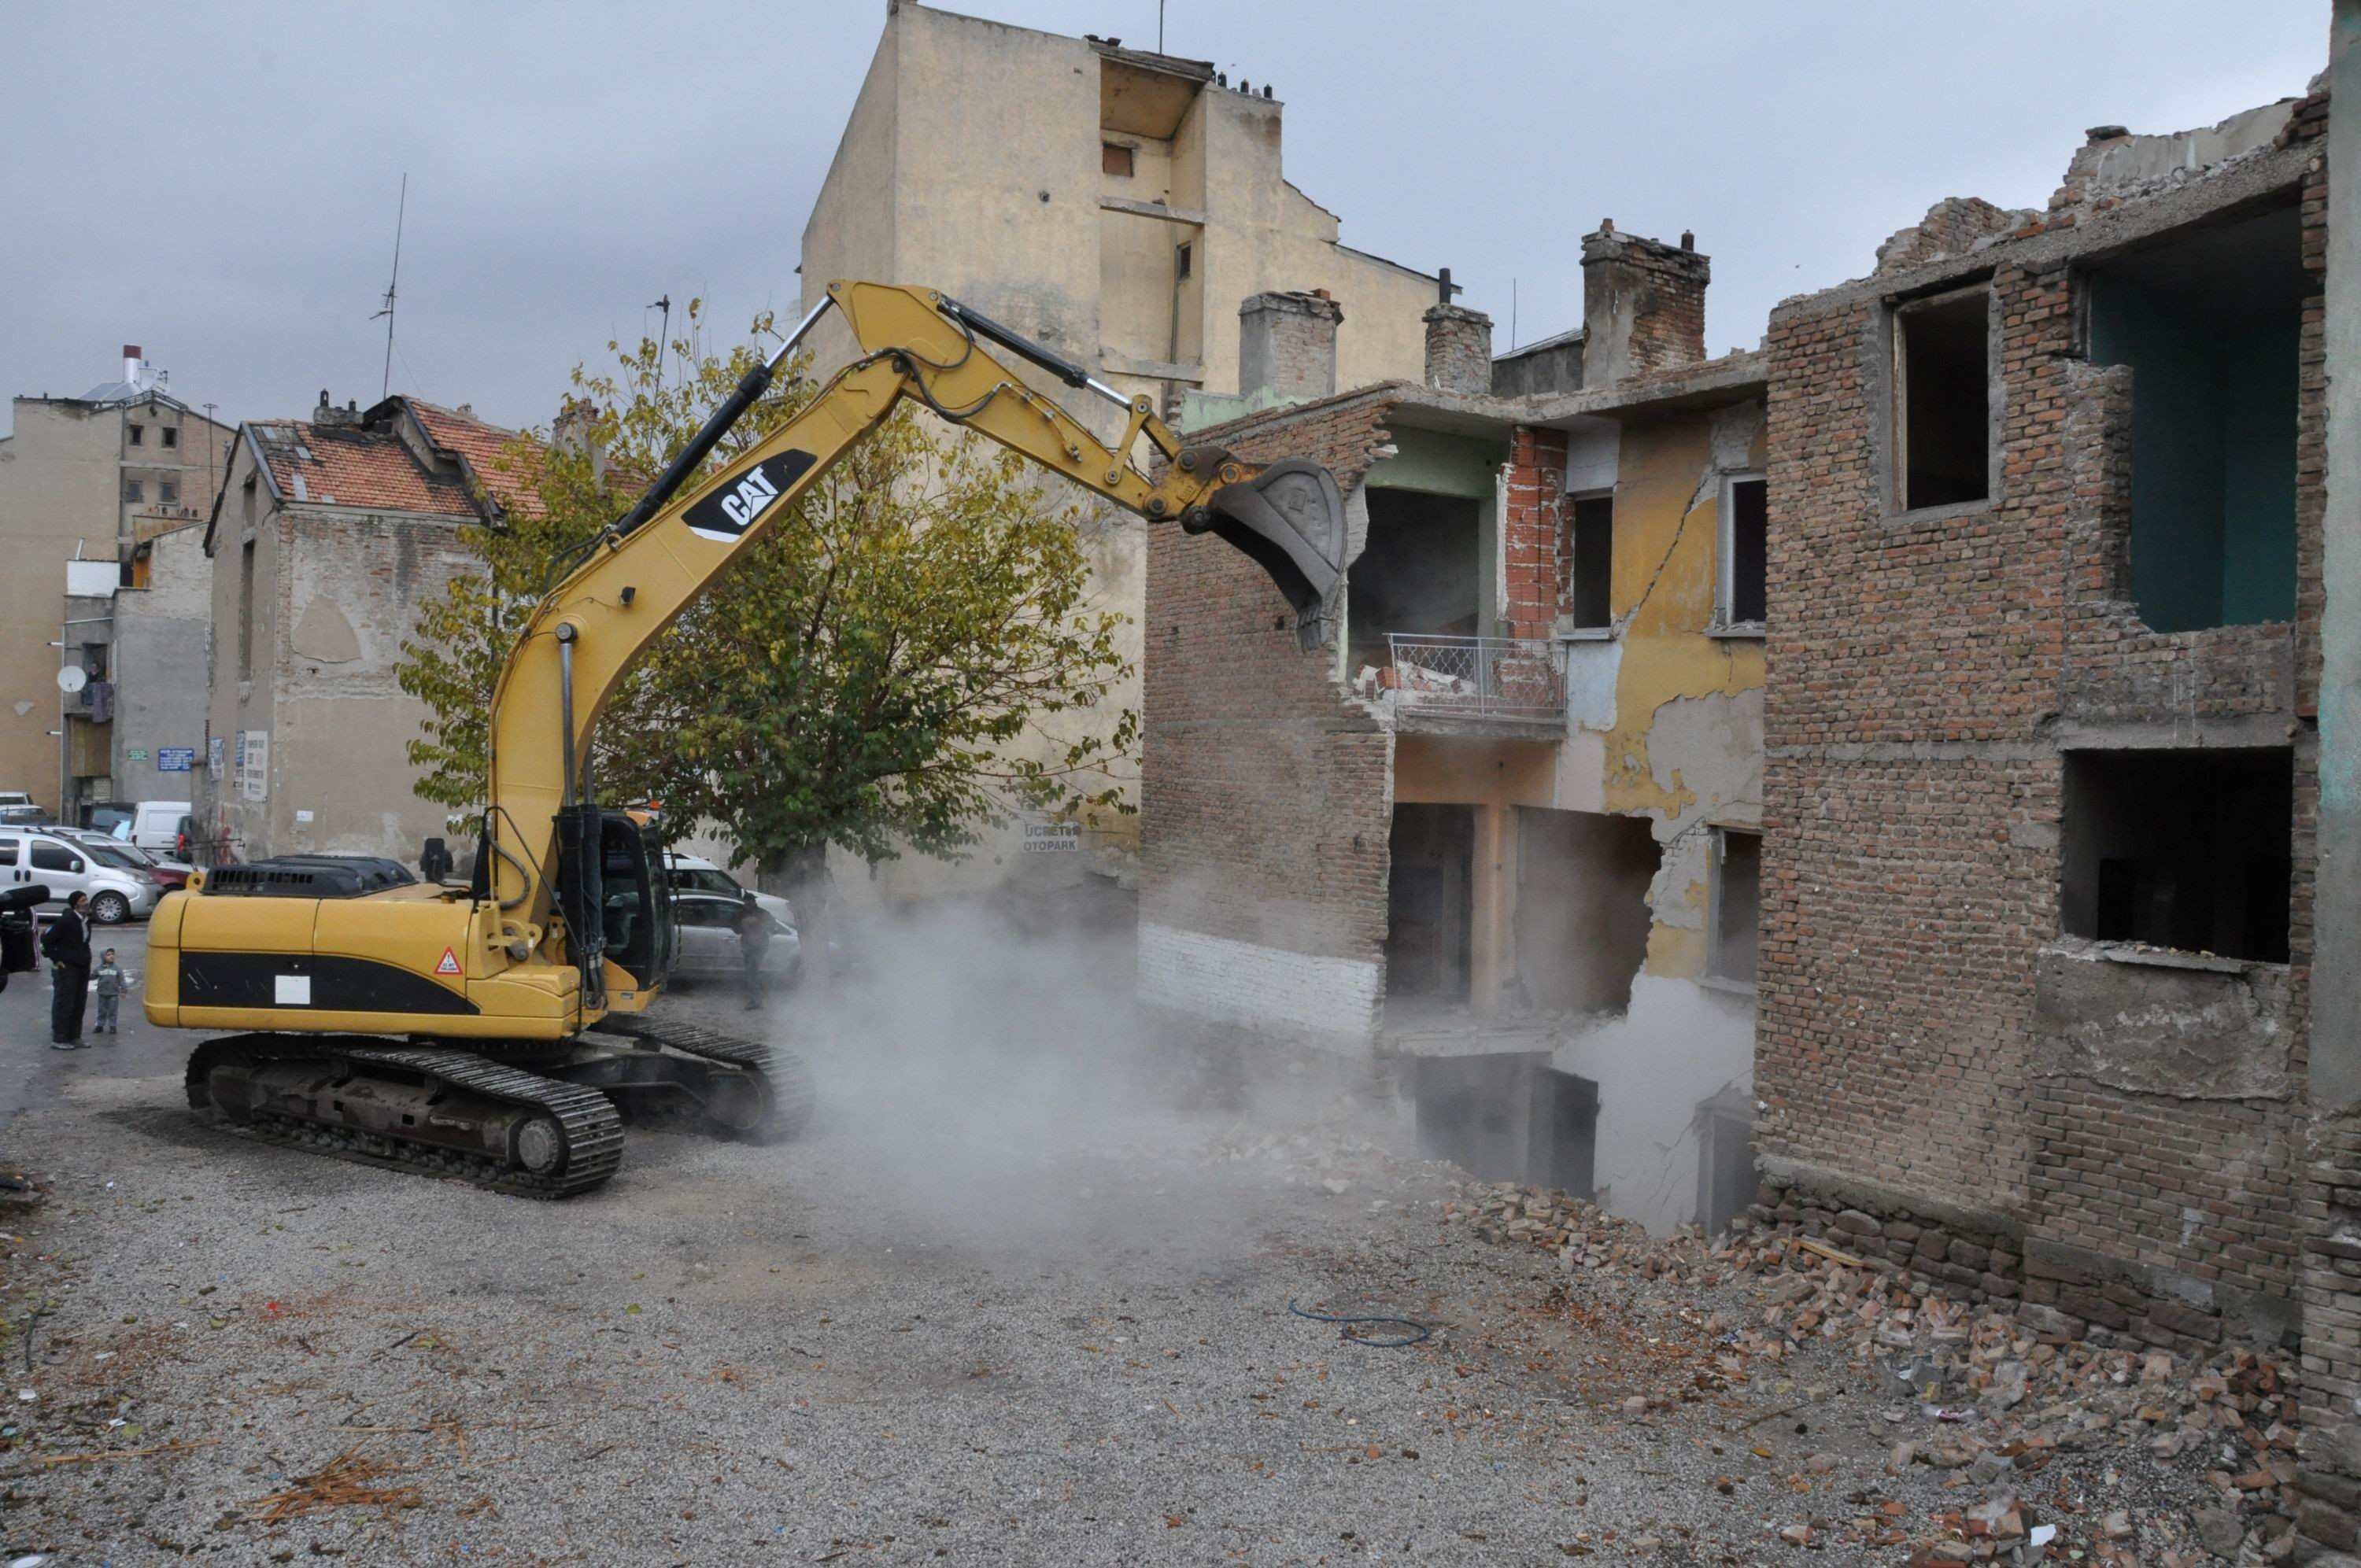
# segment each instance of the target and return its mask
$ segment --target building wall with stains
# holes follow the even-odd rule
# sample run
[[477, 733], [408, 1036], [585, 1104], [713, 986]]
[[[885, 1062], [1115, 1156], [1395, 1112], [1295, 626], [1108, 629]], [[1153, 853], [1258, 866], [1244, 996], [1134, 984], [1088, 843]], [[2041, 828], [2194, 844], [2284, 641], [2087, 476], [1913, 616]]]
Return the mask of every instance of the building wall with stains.
[[[1548, 741], [1404, 733], [1397, 740], [1393, 793], [1398, 803], [1470, 805], [1476, 811], [1470, 1012], [1503, 1046], [1530, 1048], [1538, 1025], [1555, 1069], [1598, 1085], [1595, 1190], [1615, 1211], [1663, 1229], [1698, 1216], [1698, 1136], [1707, 1102], [1752, 1086], [1752, 984], [1709, 976], [1718, 828], [1759, 829], [1763, 661], [1761, 637], [1716, 631], [1724, 480], [1763, 469], [1763, 405], [1752, 396], [1720, 409], [1632, 412], [1597, 438], [1574, 440], [1566, 494], [1613, 497], [1612, 634], [1566, 640], [1568, 711], [1563, 738]], [[1594, 916], [1579, 885], [1587, 867], [1541, 867], [1535, 856], [1563, 852], [1538, 811], [1642, 821], [1658, 859], [1641, 909], [1622, 903]], [[1637, 955], [1626, 1005], [1570, 1014], [1546, 1006], [1553, 970], [1603, 948]], [[1637, 934], [1556, 927], [1533, 904], [1574, 893], [1573, 919], [1644, 920], [1644, 943], [1619, 944]], [[1563, 595], [1571, 544], [1562, 543], [1551, 570]]]

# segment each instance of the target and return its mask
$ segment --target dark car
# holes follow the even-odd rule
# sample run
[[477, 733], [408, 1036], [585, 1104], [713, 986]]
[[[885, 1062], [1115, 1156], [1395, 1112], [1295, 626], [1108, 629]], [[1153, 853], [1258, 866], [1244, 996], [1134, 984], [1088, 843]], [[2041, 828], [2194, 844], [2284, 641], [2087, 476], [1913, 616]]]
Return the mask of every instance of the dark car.
[[82, 827], [102, 836], [114, 837], [118, 825], [129, 825], [137, 816], [137, 803], [129, 802], [110, 801], [87, 804], [82, 809]]
[[[733, 980], [743, 974], [738, 923], [744, 909], [741, 900], [706, 894], [675, 893], [675, 910], [677, 948], [672, 972], [675, 978], [695, 981]], [[766, 914], [772, 924], [772, 936], [763, 959], [764, 975], [773, 980], [793, 984], [801, 972], [800, 938], [795, 927]]]

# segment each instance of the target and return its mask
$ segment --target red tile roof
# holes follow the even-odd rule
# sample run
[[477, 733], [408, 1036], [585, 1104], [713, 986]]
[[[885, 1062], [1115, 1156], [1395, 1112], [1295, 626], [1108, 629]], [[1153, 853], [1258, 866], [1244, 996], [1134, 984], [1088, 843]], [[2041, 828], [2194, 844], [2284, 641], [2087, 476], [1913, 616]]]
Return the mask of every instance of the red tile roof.
[[412, 397], [402, 400], [437, 449], [452, 452], [466, 460], [478, 483], [489, 490], [505, 510], [539, 510], [540, 499], [533, 485], [535, 455], [544, 449], [534, 441], [521, 462], [509, 455], [518, 433], [478, 420], [471, 413], [445, 409]]
[[[358, 425], [328, 425], [291, 420], [249, 422], [248, 428], [268, 465], [275, 489], [294, 504], [387, 509], [471, 519], [482, 514], [471, 485], [480, 484], [502, 508], [538, 507], [527, 468], [502, 471], [500, 456], [518, 433], [412, 398], [395, 398], [372, 409]], [[439, 461], [423, 463], [396, 428], [405, 409], [424, 433]]]

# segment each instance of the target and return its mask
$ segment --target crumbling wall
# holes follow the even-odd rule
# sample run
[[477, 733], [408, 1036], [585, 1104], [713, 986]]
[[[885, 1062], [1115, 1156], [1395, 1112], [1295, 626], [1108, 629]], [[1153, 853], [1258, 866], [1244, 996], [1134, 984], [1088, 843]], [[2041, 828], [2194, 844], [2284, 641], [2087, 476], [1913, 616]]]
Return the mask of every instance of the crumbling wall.
[[[2303, 1059], [2312, 854], [2302, 652], [2316, 608], [2319, 444], [2300, 445], [2298, 624], [2155, 633], [2127, 603], [2130, 379], [2081, 358], [2074, 297], [2077, 258], [2256, 207], [2305, 178], [2301, 153], [2268, 148], [2154, 197], [2051, 215], [1993, 242], [1781, 306], [1770, 328], [1771, 688], [1766, 718], [1766, 849], [1757, 1074], [1772, 1217], [1855, 1212], [1854, 1234], [1890, 1240], [1898, 1223], [1915, 1249], [1945, 1214], [1943, 1255], [1960, 1236], [1980, 1265], [1953, 1279], [1964, 1290], [2023, 1297], [2051, 1326], [2187, 1346], [2233, 1334], [2278, 1338], [2293, 1319], [2295, 1065]], [[2077, 746], [2288, 745], [2296, 754], [2292, 962], [2263, 968], [2251, 989], [2268, 1025], [2213, 1041], [2239, 1060], [2208, 1087], [2172, 1073], [2158, 1037], [2220, 1025], [2226, 1002], [2191, 997], [2187, 974], [2076, 952], [2059, 942], [2064, 750]], [[1888, 312], [1894, 302], [1982, 281], [1991, 289], [1996, 492], [1989, 501], [1899, 512], [1890, 499]], [[2318, 425], [2317, 327], [2309, 320], [2300, 357], [2304, 430]]]
[[1927, 262], [1964, 254], [1983, 241], [2010, 233], [2037, 222], [2040, 215], [2029, 209], [2004, 209], [1979, 197], [1949, 197], [1937, 201], [1918, 223], [1897, 231], [1876, 248], [1876, 271], [1879, 275], [1908, 269]]
[[[1381, 1003], [1392, 736], [1340, 696], [1337, 649], [1301, 650], [1290, 608], [1253, 561], [1217, 540], [1166, 524], [1150, 527], [1146, 589], [1139, 992], [1147, 1003], [1184, 1014], [1308, 1038], [1332, 1048], [1367, 1049]], [[1326, 464], [1353, 498], [1387, 437], [1385, 398], [1364, 392], [1200, 435], [1255, 462], [1298, 455]]]

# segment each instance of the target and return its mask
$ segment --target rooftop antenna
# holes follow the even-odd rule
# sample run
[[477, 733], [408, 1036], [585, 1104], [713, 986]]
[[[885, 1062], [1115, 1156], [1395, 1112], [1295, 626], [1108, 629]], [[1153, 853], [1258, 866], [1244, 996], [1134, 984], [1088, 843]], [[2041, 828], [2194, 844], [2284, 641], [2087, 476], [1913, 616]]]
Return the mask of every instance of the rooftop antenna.
[[382, 308], [369, 318], [373, 321], [381, 317], [388, 322], [387, 343], [380, 394], [381, 400], [390, 391], [390, 374], [394, 347], [395, 311], [401, 236], [406, 214], [406, 170], [401, 177], [401, 192], [398, 207], [397, 230], [392, 266], [388, 288], [384, 292]]
[[1158, 37], [1158, 54], [1165, 53], [1165, 0], [1158, 0], [1159, 30]]
[[668, 325], [671, 304], [668, 291], [656, 302], [652, 302], [648, 308], [658, 308], [663, 313], [659, 334], [659, 356], [655, 372], [655, 385], [660, 392], [663, 385], [661, 380], [664, 352], [668, 342]]
[[1510, 343], [1511, 352], [1518, 345], [1518, 280], [1512, 276], [1511, 327]]

